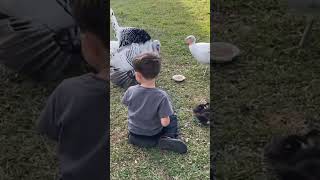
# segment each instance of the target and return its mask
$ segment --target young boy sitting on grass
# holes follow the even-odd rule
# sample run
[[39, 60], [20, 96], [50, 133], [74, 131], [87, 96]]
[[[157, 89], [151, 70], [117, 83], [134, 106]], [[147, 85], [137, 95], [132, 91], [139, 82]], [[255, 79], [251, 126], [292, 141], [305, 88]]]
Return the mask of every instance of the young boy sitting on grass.
[[108, 138], [108, 119], [109, 115], [108, 111], [109, 105], [108, 92], [109, 78], [109, 68], [106, 61], [107, 57], [107, 45], [108, 41], [106, 24], [107, 22], [106, 3], [100, 0], [75, 0], [73, 6], [74, 16], [80, 28], [82, 52], [85, 60], [95, 69], [97, 73], [90, 73], [77, 77], [64, 80], [54, 91], [49, 98], [40, 116], [38, 126], [40, 133], [45, 135], [58, 143], [57, 153], [59, 161], [59, 180], [104, 180], [108, 179], [108, 151], [109, 147]]
[[143, 147], [151, 147], [158, 144], [160, 149], [169, 150], [180, 153], [187, 153], [187, 147], [184, 142], [178, 139], [178, 127], [177, 118], [173, 110], [169, 97], [166, 92], [156, 87], [156, 80], [161, 68], [161, 61], [160, 57], [149, 53], [145, 53], [135, 58], [133, 63], [136, 79], [140, 85], [137, 85], [129, 87], [123, 96], [122, 103], [128, 107], [128, 115], [129, 143]]

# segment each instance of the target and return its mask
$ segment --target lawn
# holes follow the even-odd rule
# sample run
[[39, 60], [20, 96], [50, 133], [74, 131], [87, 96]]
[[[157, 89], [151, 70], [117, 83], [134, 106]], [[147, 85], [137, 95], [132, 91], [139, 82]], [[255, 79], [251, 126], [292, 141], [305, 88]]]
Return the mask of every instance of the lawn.
[[[210, 38], [210, 17], [209, 0], [179, 0], [175, 1], [167, 0], [152, 1], [134, 0], [111, 0], [111, 5], [119, 22], [120, 26], [130, 26], [143, 28], [149, 32], [152, 38], [160, 40], [161, 44], [161, 55], [163, 59], [163, 63], [162, 70], [157, 81], [157, 85], [167, 91], [171, 97], [179, 118], [182, 136], [183, 140], [187, 142], [189, 151], [185, 156], [170, 152], [162, 151], [156, 148], [148, 149], [143, 149], [132, 146], [127, 143], [127, 110], [120, 102], [124, 90], [112, 85], [111, 91], [111, 179], [209, 179], [209, 171], [210, 167], [209, 156], [209, 141], [210, 137], [209, 128], [198, 125], [194, 120], [192, 113], [192, 109], [203, 100], [209, 101], [209, 73], [203, 74], [205, 67], [197, 63], [192, 57], [187, 46], [184, 44], [184, 40], [187, 36], [192, 34], [196, 36], [200, 41], [209, 42]], [[176, 74], [182, 74], [187, 77], [185, 82], [178, 84], [172, 81], [171, 77]], [[111, 33], [110, 37], [115, 37]]]
[[46, 99], [56, 85], [57, 82], [45, 83], [36, 82], [26, 77], [16, 74], [1, 66], [0, 67], [0, 130], [0, 180], [14, 180], [21, 179], [28, 180], [43, 179], [52, 180], [56, 179], [57, 167], [54, 145], [45, 139], [41, 138], [37, 133], [35, 127], [36, 121], [39, 115], [40, 111], [43, 107]]
[[57, 180], [58, 166], [55, 143], [46, 138], [39, 135], [36, 129], [37, 120], [43, 108], [48, 97], [59, 83], [65, 78], [76, 76], [87, 72], [86, 68], [80, 67], [77, 70], [73, 67], [66, 71], [63, 77], [55, 81], [34, 81], [29, 77], [16, 73], [1, 65], [0, 66], [0, 131], [0, 180], [43, 180]]
[[319, 125], [320, 115], [320, 50], [319, 52], [320, 42], [319, 20], [315, 24], [311, 36], [304, 49], [289, 49], [299, 43], [303, 31], [306, 24], [305, 17], [288, 13], [285, 1], [271, 0], [254, 1], [250, 0], [242, 1], [234, 0], [222, 1], [215, 1], [214, 25], [215, 41], [225, 41], [233, 43], [242, 50], [241, 56], [233, 63], [222, 65], [217, 65], [212, 69], [214, 73], [212, 81], [214, 85], [213, 91], [214, 105], [217, 123], [212, 135], [214, 142], [215, 152], [218, 152], [217, 169], [217, 176], [219, 180], [236, 180], [240, 179], [251, 180], [257, 180], [274, 179], [266, 172], [262, 156], [264, 146], [273, 136], [301, 132], [309, 128]]

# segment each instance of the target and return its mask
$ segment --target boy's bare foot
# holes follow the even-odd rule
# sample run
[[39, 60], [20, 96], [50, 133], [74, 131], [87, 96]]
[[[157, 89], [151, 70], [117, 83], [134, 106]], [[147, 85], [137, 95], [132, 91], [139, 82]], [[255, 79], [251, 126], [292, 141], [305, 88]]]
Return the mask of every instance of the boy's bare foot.
[[168, 137], [161, 137], [159, 141], [159, 148], [163, 150], [168, 150], [173, 151], [178, 153], [183, 154], [187, 152], [187, 147], [185, 143], [182, 140]]

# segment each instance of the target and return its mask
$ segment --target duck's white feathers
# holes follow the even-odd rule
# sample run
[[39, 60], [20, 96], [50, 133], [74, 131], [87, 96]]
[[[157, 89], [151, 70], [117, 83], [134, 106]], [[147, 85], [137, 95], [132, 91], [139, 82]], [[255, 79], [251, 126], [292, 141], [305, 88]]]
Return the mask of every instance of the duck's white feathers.
[[192, 55], [199, 63], [206, 64], [210, 64], [210, 43], [205, 43], [201, 42], [199, 43], [194, 43], [190, 45], [189, 44], [189, 49]]

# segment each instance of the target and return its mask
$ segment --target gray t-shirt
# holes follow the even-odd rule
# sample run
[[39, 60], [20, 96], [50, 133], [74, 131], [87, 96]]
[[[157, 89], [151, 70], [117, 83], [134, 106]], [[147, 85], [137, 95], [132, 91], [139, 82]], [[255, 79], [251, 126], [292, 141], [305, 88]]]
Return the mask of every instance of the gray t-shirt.
[[90, 179], [101, 180], [106, 180], [108, 177], [108, 155], [109, 137], [108, 133], [109, 103], [108, 91], [109, 82], [98, 78], [92, 74], [86, 74], [81, 76], [64, 80], [54, 91], [49, 98], [40, 116], [38, 126], [40, 133], [45, 135], [58, 142], [58, 150], [57, 154], [59, 159], [59, 180], [86, 180]]
[[173, 109], [171, 104], [170, 99], [166, 92], [160, 89], [156, 88], [146, 88], [139, 85], [135, 85], [128, 88], [124, 95], [122, 99], [122, 103], [128, 107], [128, 127], [129, 131], [135, 134], [139, 135], [152, 136], [157, 134], [161, 132], [162, 128], [161, 122], [161, 118], [167, 117], [173, 114]]

